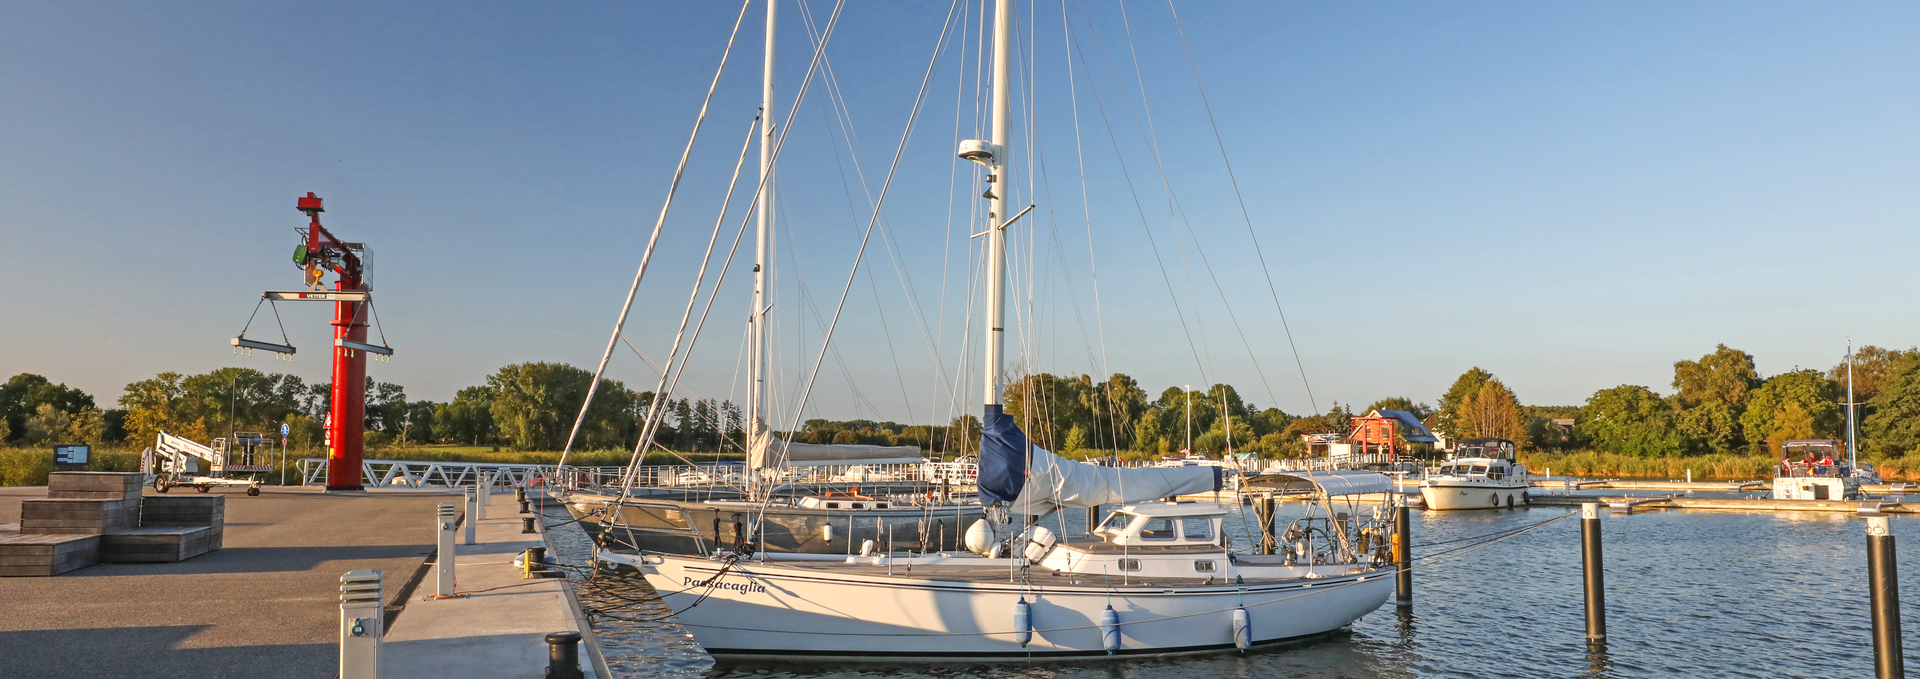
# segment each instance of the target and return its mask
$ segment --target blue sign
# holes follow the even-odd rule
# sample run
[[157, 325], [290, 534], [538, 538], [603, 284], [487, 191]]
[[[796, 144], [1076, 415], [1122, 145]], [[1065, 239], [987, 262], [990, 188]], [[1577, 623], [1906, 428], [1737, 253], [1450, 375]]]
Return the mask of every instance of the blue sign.
[[56, 465], [83, 465], [88, 464], [90, 457], [90, 445], [61, 445], [54, 447], [55, 461]]
[[287, 437], [290, 433], [290, 428], [289, 424], [283, 423], [280, 427], [280, 432], [282, 437]]

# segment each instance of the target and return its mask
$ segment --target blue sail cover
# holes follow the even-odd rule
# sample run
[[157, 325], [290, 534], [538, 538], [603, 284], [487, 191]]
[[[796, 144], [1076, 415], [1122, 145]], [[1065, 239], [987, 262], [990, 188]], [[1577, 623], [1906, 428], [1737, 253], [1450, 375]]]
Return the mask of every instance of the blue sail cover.
[[1028, 450], [1028, 441], [1011, 416], [1005, 414], [1001, 405], [987, 405], [985, 409], [977, 481], [979, 496], [983, 505], [991, 505], [1000, 502], [1010, 502], [1018, 497], [1026, 482]]

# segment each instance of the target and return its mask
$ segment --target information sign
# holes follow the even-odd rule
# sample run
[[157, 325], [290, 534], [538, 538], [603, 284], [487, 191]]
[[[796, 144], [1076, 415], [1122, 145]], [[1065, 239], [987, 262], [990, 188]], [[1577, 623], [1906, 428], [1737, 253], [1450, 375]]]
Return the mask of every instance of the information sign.
[[289, 436], [290, 432], [290, 425], [286, 423], [282, 423], [280, 427], [280, 433], [283, 438]]
[[88, 464], [90, 457], [90, 445], [59, 445], [54, 447], [55, 465], [83, 465]]

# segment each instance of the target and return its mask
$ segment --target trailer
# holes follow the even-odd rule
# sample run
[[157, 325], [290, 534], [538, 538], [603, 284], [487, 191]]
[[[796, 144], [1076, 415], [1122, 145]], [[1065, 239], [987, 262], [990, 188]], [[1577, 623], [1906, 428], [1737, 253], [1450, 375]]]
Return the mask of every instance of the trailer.
[[[215, 438], [209, 446], [162, 431], [157, 434], [155, 445], [144, 450], [142, 456], [142, 472], [148, 475], [155, 490], [164, 494], [174, 487], [193, 487], [205, 494], [216, 486], [245, 487], [248, 496], [259, 496], [265, 473], [273, 470], [271, 455], [263, 437], [257, 433], [239, 432], [228, 438]], [[206, 475], [200, 472], [201, 461], [209, 465]]]

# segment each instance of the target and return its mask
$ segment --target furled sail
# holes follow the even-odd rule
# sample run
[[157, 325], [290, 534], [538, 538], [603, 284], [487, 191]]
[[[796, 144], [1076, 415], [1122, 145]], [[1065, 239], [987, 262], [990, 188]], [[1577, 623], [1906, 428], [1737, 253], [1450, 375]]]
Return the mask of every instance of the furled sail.
[[1221, 467], [1209, 466], [1161, 468], [1126, 468], [1106, 467], [1065, 459], [1043, 449], [1029, 445], [1023, 433], [999, 407], [989, 405], [983, 425], [979, 485], [983, 504], [1005, 502], [1016, 508], [1052, 506], [1074, 508], [1131, 503], [1221, 489]]
[[763, 422], [757, 422], [749, 442], [749, 466], [757, 470], [785, 465], [798, 466], [841, 464], [872, 464], [917, 463], [925, 460], [925, 454], [918, 446], [890, 446], [838, 444], [812, 444], [791, 442], [775, 437]]

